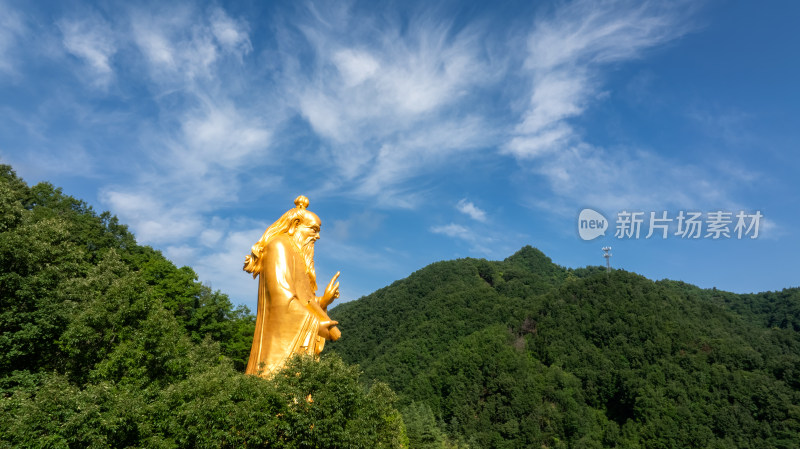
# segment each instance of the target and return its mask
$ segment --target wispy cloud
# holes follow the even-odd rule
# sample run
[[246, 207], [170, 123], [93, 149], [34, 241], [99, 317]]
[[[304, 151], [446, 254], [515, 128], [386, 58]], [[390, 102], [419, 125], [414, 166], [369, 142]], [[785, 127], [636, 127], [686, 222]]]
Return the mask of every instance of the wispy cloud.
[[579, 138], [566, 120], [581, 115], [600, 92], [603, 67], [610, 63], [635, 58], [647, 49], [677, 38], [689, 31], [681, 21], [684, 15], [678, 5], [668, 8], [661, 3], [616, 1], [603, 2], [578, 1], [565, 5], [551, 14], [540, 16], [528, 38], [528, 52], [524, 67], [532, 80], [529, 107], [516, 127], [513, 137], [505, 146], [505, 151], [519, 158], [533, 158], [561, 148]]
[[207, 80], [216, 75], [215, 66], [228, 57], [238, 61], [252, 50], [246, 23], [229, 17], [224, 10], [217, 8], [210, 12], [205, 13], [185, 4], [171, 4], [155, 9], [134, 9], [131, 15], [131, 25], [133, 40], [143, 55], [150, 71], [151, 78], [165, 87], [179, 88], [179, 84], [199, 80]]
[[540, 160], [537, 165], [531, 169], [546, 179], [555, 196], [538, 200], [534, 205], [560, 215], [573, 215], [577, 206], [601, 207], [611, 211], [634, 208], [663, 207], [699, 208], [707, 205], [728, 206], [732, 204], [727, 197], [728, 182], [717, 182], [718, 174], [701, 167], [677, 163], [653, 152], [626, 148], [616, 148], [612, 151], [582, 143], [578, 143]]
[[471, 250], [490, 257], [494, 252], [491, 247], [495, 239], [490, 236], [470, 229], [462, 225], [454, 223], [448, 223], [450, 224], [431, 227], [430, 231], [435, 234], [440, 234], [445, 236], [462, 240], [470, 245]]
[[463, 240], [471, 242], [475, 240], [475, 235], [462, 225], [451, 223], [447, 225], [434, 226], [429, 230], [436, 234], [441, 234], [462, 239]]
[[238, 109], [235, 105], [224, 99], [214, 99], [200, 96], [201, 106], [187, 112], [180, 119], [179, 148], [173, 148], [178, 163], [183, 164], [189, 172], [204, 174], [213, 166], [228, 169], [240, 169], [258, 154], [263, 158], [270, 147], [272, 136], [272, 131], [264, 118], [260, 114]]
[[215, 8], [211, 14], [209, 19], [211, 28], [216, 40], [223, 49], [240, 58], [252, 51], [252, 45], [249, 36], [249, 28], [246, 22], [239, 20], [235, 20], [226, 14], [226, 12], [220, 8]]
[[[245, 300], [254, 311], [257, 294], [257, 282], [253, 281], [252, 276], [242, 270], [245, 255], [249, 254], [250, 247], [265, 229], [250, 227], [244, 223], [237, 224], [231, 223], [226, 225], [218, 224], [219, 228], [225, 229], [224, 236], [209, 250], [205, 249], [199, 250], [193, 245], [173, 248], [168, 251], [169, 255], [192, 265], [202, 280], [213, 280], [212, 289], [219, 289], [235, 298]], [[179, 252], [186, 252], [185, 257], [179, 257]]]
[[23, 37], [28, 29], [21, 14], [13, 8], [5, 0], [0, 0], [0, 33], [0, 72], [10, 73], [14, 72], [15, 51], [18, 47], [18, 43]]
[[456, 121], [440, 120], [421, 125], [411, 131], [386, 140], [375, 155], [365, 174], [357, 178], [355, 192], [365, 197], [378, 199], [380, 204], [398, 207], [415, 207], [417, 202], [415, 195], [423, 190], [421, 184], [414, 185], [409, 182], [422, 176], [441, 171], [443, 167], [451, 165], [456, 158], [466, 159], [472, 156], [472, 152], [484, 147], [495, 133], [486, 128], [487, 123], [478, 117], [465, 117]]
[[101, 200], [134, 227], [138, 240], [150, 244], [163, 244], [180, 242], [198, 234], [203, 230], [204, 221], [198, 210], [177, 205], [168, 199], [150, 192], [129, 188], [124, 189], [109, 189], [101, 192]]
[[538, 18], [529, 36], [525, 69], [531, 82], [528, 106], [501, 151], [515, 157], [526, 167], [546, 180], [556, 197], [545, 201], [532, 201], [554, 212], [571, 214], [576, 204], [610, 208], [629, 207], [645, 204], [691, 205], [703, 200], [716, 201], [724, 200], [725, 192], [714, 180], [714, 173], [698, 167], [687, 167], [642, 148], [605, 148], [590, 144], [591, 138], [584, 136], [573, 127], [570, 120], [581, 116], [593, 104], [604, 98], [603, 77], [610, 64], [637, 58], [649, 49], [679, 38], [691, 30], [690, 7], [684, 4], [665, 5], [659, 2], [634, 2], [622, 1], [602, 2], [576, 1]]
[[68, 52], [84, 61], [87, 66], [94, 85], [105, 88], [112, 78], [113, 72], [111, 64], [111, 59], [117, 50], [117, 45], [109, 24], [99, 16], [90, 15], [75, 19], [62, 19], [57, 24], [63, 36], [62, 43]]
[[145, 70], [144, 86], [154, 93], [152, 100], [159, 114], [142, 124], [139, 132], [142, 164], [147, 166], [131, 184], [106, 186], [101, 192], [100, 199], [130, 224], [144, 243], [169, 244], [176, 257], [202, 247], [194, 236], [204, 232], [222, 242], [231, 229], [220, 229], [211, 222], [214, 211], [237, 200], [245, 187], [269, 189], [281, 176], [257, 176], [255, 181], [244, 181], [247, 172], [269, 160], [274, 128], [269, 108], [260, 107], [253, 98], [242, 97], [241, 80], [225, 85], [244, 63], [244, 57], [252, 51], [247, 22], [229, 17], [223, 9], [200, 10], [185, 4], [171, 4], [159, 10], [130, 9], [130, 27], [121, 30], [118, 39], [130, 41], [138, 55], [126, 55], [127, 70]]
[[475, 220], [482, 222], [486, 222], [486, 213], [471, 202], [465, 199], [461, 199], [456, 205], [456, 208], [461, 212], [469, 216]]
[[426, 15], [415, 16], [406, 24], [388, 17], [359, 15], [337, 4], [335, 10], [322, 13], [314, 7], [298, 26], [302, 35], [294, 37], [305, 43], [313, 56], [310, 63], [305, 63], [298, 54], [294, 39], [291, 47], [283, 50], [284, 66], [291, 69], [286, 75], [290, 102], [325, 142], [329, 157], [336, 165], [345, 187], [363, 196], [376, 197], [384, 204], [406, 207], [413, 204], [413, 195], [406, 191], [404, 183], [416, 176], [439, 168], [456, 154], [467, 154], [484, 145], [493, 133], [489, 131], [487, 122], [464, 106], [471, 96], [492, 81], [492, 76], [499, 70], [482, 53], [482, 41], [485, 31], [477, 27], [455, 28], [451, 21]]

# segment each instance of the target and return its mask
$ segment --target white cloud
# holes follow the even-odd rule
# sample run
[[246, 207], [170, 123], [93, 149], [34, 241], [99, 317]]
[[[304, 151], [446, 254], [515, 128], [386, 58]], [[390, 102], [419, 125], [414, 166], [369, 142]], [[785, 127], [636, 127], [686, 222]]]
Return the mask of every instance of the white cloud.
[[502, 68], [494, 65], [482, 52], [486, 31], [476, 25], [456, 30], [450, 21], [415, 15], [406, 25], [396, 21], [356, 15], [347, 9], [338, 7], [331, 11], [316, 11], [296, 26], [303, 32], [299, 39], [308, 44], [313, 54], [312, 63], [303, 62], [298, 55], [296, 40], [287, 39], [287, 48], [282, 50], [282, 66], [288, 68], [286, 79], [289, 104], [293, 104], [325, 143], [324, 151], [340, 173], [340, 182], [333, 187], [350, 189], [362, 196], [377, 198], [382, 204], [403, 207], [414, 205], [414, 199], [406, 184], [411, 179], [442, 168], [457, 154], [468, 155], [486, 144], [494, 134], [485, 118], [467, 106], [475, 94], [489, 85]]
[[487, 124], [479, 117], [468, 116], [454, 121], [441, 119], [433, 123], [419, 124], [413, 132], [402, 134], [395, 139], [389, 139], [372, 158], [371, 165], [364, 176], [357, 178], [359, 184], [354, 191], [363, 196], [376, 198], [381, 205], [396, 207], [413, 207], [417, 204], [415, 194], [421, 190], [419, 185], [410, 185], [409, 182], [431, 173], [441, 173], [454, 163], [454, 159], [460, 158], [459, 162], [463, 162], [479, 149], [484, 148], [494, 138], [495, 132], [487, 128]]
[[5, 1], [0, 0], [0, 33], [0, 72], [13, 73], [15, 70], [15, 63], [16, 59], [14, 53], [18, 46], [19, 41], [26, 35], [28, 29], [24, 21], [22, 16]]
[[211, 29], [216, 39], [220, 46], [241, 56], [252, 51], [252, 45], [249, 38], [247, 26], [244, 22], [234, 20], [226, 14], [224, 10], [216, 8], [210, 18]]
[[472, 233], [468, 229], [461, 225], [451, 223], [447, 225], [436, 226], [431, 228], [431, 232], [438, 234], [442, 234], [451, 236], [463, 239], [471, 242], [474, 238]]
[[660, 3], [616, 1], [602, 2], [577, 1], [563, 6], [551, 14], [540, 16], [529, 36], [525, 70], [531, 82], [528, 106], [501, 151], [512, 155], [532, 171], [544, 177], [556, 197], [544, 201], [534, 200], [530, 202], [555, 213], [571, 213], [575, 204], [616, 209], [651, 205], [688, 207], [709, 201], [726, 203], [724, 186], [717, 182], [713, 172], [696, 167], [682, 165], [644, 149], [618, 148], [603, 148], [593, 145], [570, 124], [570, 120], [582, 115], [593, 103], [604, 97], [602, 90], [603, 73], [610, 63], [638, 58], [646, 50], [678, 38], [690, 30], [689, 5], [665, 5]]
[[262, 153], [270, 146], [272, 133], [257, 114], [248, 116], [233, 105], [226, 102], [221, 104], [210, 99], [204, 99], [202, 107], [187, 113], [181, 120], [181, 141], [185, 143], [189, 154], [180, 154], [181, 159], [192, 158], [199, 161], [204, 170], [210, 165], [215, 163], [227, 168], [239, 168], [257, 153]]
[[522, 159], [534, 158], [552, 151], [557, 151], [581, 139], [565, 121], [582, 114], [598, 94], [602, 67], [609, 63], [638, 57], [646, 49], [676, 39], [688, 31], [678, 10], [680, 5], [669, 7], [657, 3], [616, 1], [600, 3], [587, 1], [578, 1], [563, 6], [551, 15], [541, 16], [536, 22], [528, 40], [528, 52], [525, 65], [532, 83], [529, 106], [513, 133], [512, 137], [504, 147], [504, 151]]
[[486, 213], [471, 202], [465, 199], [461, 199], [457, 204], [456, 207], [459, 211], [469, 216], [475, 220], [482, 222], [486, 222]]
[[367, 52], [359, 51], [351, 49], [346, 49], [336, 52], [333, 56], [333, 61], [345, 82], [348, 87], [352, 87], [360, 84], [373, 76], [378, 70], [380, 66], [378, 62]]
[[504, 149], [506, 153], [511, 153], [519, 159], [531, 159], [558, 151], [568, 144], [573, 138], [573, 131], [572, 127], [565, 123], [556, 123], [548, 129], [526, 135], [519, 135], [514, 137], [506, 144]]
[[[70, 142], [55, 144], [48, 139], [36, 137], [42, 142], [37, 142], [36, 151], [20, 151], [10, 148], [0, 148], [0, 158], [4, 159], [21, 173], [25, 173], [34, 178], [47, 179], [63, 174], [79, 174], [88, 178], [97, 177], [97, 161], [93, 158], [92, 154], [83, 147]], [[25, 132], [40, 132], [36, 128], [40, 124], [24, 123], [15, 129], [20, 130], [26, 127], [35, 128]], [[17, 127], [16, 120], [10, 123]], [[48, 161], [44, 165], [42, 161]]]
[[166, 86], [184, 88], [180, 83], [214, 79], [216, 73], [213, 69], [226, 57], [231, 57], [241, 64], [242, 57], [252, 51], [246, 23], [232, 19], [222, 9], [216, 8], [209, 14], [204, 14], [187, 5], [170, 4], [157, 10], [149, 9], [136, 9], [131, 18], [133, 40], [145, 58], [150, 70], [150, 75], [154, 81]]
[[[758, 239], [766, 239], [776, 241], [792, 234], [792, 232], [784, 226], [777, 223], [769, 217], [760, 218], [759, 225], [759, 232]], [[751, 231], [750, 238], [753, 234]], [[750, 212], [755, 214], [755, 211]]]
[[[613, 211], [632, 208], [665, 207], [698, 208], [708, 204], [731, 206], [725, 195], [726, 185], [712, 181], [713, 174], [699, 167], [679, 164], [652, 152], [618, 148], [613, 152], [586, 144], [577, 144], [552, 155], [539, 159], [533, 170], [546, 178], [557, 198], [549, 200], [544, 207], [555, 212], [559, 201], [567, 201], [571, 203], [602, 208]], [[575, 211], [569, 209], [568, 214]]]
[[108, 186], [101, 191], [100, 200], [130, 225], [141, 242], [147, 244], [169, 244], [169, 253], [181, 259], [193, 254], [200, 258], [214, 245], [225, 243], [228, 229], [213, 218], [214, 212], [236, 201], [244, 190], [249, 196], [259, 189], [270, 191], [281, 178], [262, 169], [272, 163], [273, 127], [281, 121], [280, 105], [263, 104], [259, 101], [260, 89], [248, 87], [239, 66], [248, 62], [244, 58], [252, 52], [247, 23], [231, 17], [221, 8], [202, 10], [187, 4], [171, 4], [155, 9], [135, 8], [129, 11], [130, 28], [120, 30], [117, 40], [133, 43], [134, 57], [124, 58], [128, 71], [131, 63], [143, 63], [145, 76], [141, 81], [153, 94], [152, 101], [158, 113], [143, 121], [137, 134], [141, 140], [133, 145], [142, 150], [137, 162], [148, 169], [137, 171], [136, 179], [126, 185]]
[[241, 110], [224, 100], [218, 104], [207, 98], [200, 108], [179, 112], [183, 115], [175, 120], [179, 128], [174, 131], [157, 130], [147, 134], [141, 145], [150, 149], [146, 153], [148, 170], [140, 172], [134, 182], [126, 186], [115, 186], [104, 189], [100, 196], [101, 201], [131, 226], [140, 241], [146, 244], [170, 243], [174, 246], [188, 245], [198, 248], [207, 247], [224, 241], [224, 234], [205, 228], [214, 224], [213, 212], [239, 200], [241, 193], [260, 195], [273, 189], [281, 177], [262, 170], [253, 173], [253, 168], [269, 164], [272, 132], [264, 126], [258, 115]]
[[170, 260], [178, 266], [185, 266], [183, 265], [191, 266], [196, 258], [197, 252], [198, 254], [197, 248], [187, 245], [181, 245], [179, 246], [167, 246], [164, 255]]
[[57, 22], [63, 36], [62, 42], [67, 51], [73, 55], [85, 61], [94, 79], [94, 84], [103, 87], [107, 86], [113, 74], [110, 60], [117, 50], [115, 38], [108, 23], [101, 18], [89, 16], [78, 19], [64, 19]]
[[251, 227], [247, 224], [238, 224], [232, 228], [224, 229], [207, 229], [200, 234], [210, 232], [224, 232], [224, 236], [215, 247], [216, 251], [212, 250], [190, 255], [191, 258], [181, 263], [191, 265], [196, 271], [200, 279], [211, 284], [211, 288], [221, 290], [230, 296], [233, 300], [247, 305], [255, 313], [257, 293], [257, 284], [250, 275], [242, 270], [245, 256], [249, 253], [251, 247], [264, 231], [264, 229]]
[[157, 67], [162, 67], [172, 70], [175, 65], [172, 46], [168, 39], [159, 32], [150, 28], [146, 25], [142, 24], [135, 27], [136, 32], [135, 37], [137, 43], [151, 65]]
[[688, 31], [687, 24], [684, 20], [690, 11], [691, 5], [678, 2], [666, 5], [660, 2], [610, 1], [600, 3], [586, 0], [581, 0], [564, 5], [553, 14], [540, 16], [528, 41], [529, 53], [526, 65], [535, 70], [549, 70], [565, 66], [603, 64], [637, 57], [644, 49], [672, 40]]
[[223, 232], [217, 229], [206, 229], [200, 233], [200, 243], [204, 246], [209, 247], [213, 247], [218, 244], [223, 236]]
[[469, 229], [459, 224], [451, 223], [450, 224], [431, 227], [430, 231], [435, 234], [439, 234], [465, 241], [471, 246], [471, 250], [491, 257], [495, 252], [490, 248], [496, 240], [492, 237]]
[[185, 240], [194, 240], [193, 236], [198, 235], [202, 229], [204, 220], [198, 211], [176, 205], [173, 199], [158, 196], [156, 192], [141, 191], [133, 193], [130, 188], [122, 191], [111, 189], [106, 189], [100, 193], [101, 201], [108, 205], [113, 212], [118, 215], [134, 229], [138, 241], [145, 244], [176, 244]]
[[575, 116], [583, 112], [585, 108], [585, 104], [589, 99], [590, 87], [586, 79], [573, 71], [557, 71], [540, 75], [536, 80], [531, 97], [531, 108], [525, 115], [522, 122], [517, 126], [517, 131], [526, 134], [534, 134], [539, 131], [547, 129], [566, 118]]

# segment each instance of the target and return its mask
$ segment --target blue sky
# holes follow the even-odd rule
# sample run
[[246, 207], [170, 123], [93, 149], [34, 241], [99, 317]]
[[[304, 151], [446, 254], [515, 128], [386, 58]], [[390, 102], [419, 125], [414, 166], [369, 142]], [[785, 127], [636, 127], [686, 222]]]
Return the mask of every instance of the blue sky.
[[[800, 4], [793, 2], [499, 2], [151, 2], [32, 2], [0, 0], [0, 160], [11, 165], [29, 183], [48, 181], [127, 222], [140, 243], [155, 246], [178, 265], [192, 265], [201, 280], [255, 310], [256, 284], [241, 268], [245, 254], [266, 228], [303, 193], [324, 223], [316, 249], [317, 273], [322, 285], [339, 269], [343, 301], [355, 299], [435, 261], [464, 257], [505, 258], [527, 244], [538, 248], [567, 268], [603, 264], [601, 246], [613, 246], [612, 265], [656, 279], [668, 278], [741, 293], [797, 286], [800, 157], [797, 148], [800, 137]], [[758, 238], [680, 238], [675, 220], [665, 238], [615, 238], [615, 224], [621, 211], [666, 212], [674, 221], [680, 211], [761, 214]], [[578, 213], [588, 207], [603, 214], [611, 226], [604, 236], [585, 242], [578, 235]]]

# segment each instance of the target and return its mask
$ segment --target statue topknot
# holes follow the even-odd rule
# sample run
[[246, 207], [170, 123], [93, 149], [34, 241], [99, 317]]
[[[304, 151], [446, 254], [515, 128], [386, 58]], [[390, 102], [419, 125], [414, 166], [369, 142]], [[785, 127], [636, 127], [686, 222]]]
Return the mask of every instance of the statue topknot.
[[309, 204], [309, 200], [306, 196], [300, 195], [294, 201], [295, 206], [300, 209], [305, 209], [307, 208]]

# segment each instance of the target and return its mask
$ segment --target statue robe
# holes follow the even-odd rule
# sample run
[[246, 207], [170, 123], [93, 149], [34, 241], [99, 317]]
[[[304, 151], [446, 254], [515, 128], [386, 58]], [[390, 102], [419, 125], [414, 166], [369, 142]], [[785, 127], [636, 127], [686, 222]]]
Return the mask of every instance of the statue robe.
[[279, 235], [267, 244], [259, 272], [257, 314], [254, 338], [249, 359], [245, 373], [265, 377], [281, 369], [289, 358], [296, 353], [316, 355], [321, 352], [325, 340], [319, 336], [319, 319], [312, 314], [308, 306], [308, 302], [317, 300], [306, 271], [305, 261], [287, 235]]

